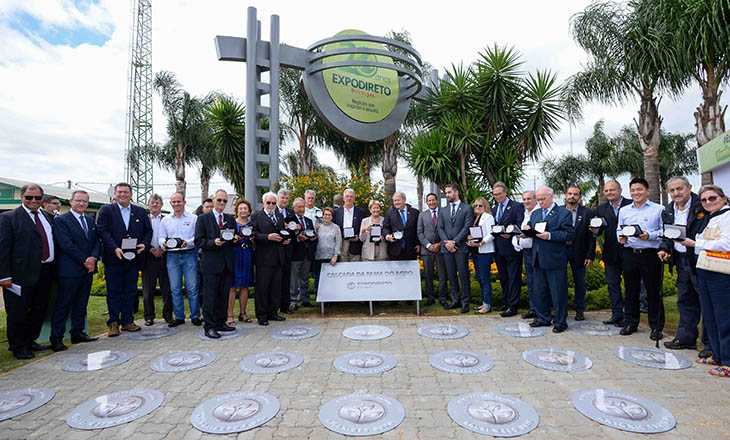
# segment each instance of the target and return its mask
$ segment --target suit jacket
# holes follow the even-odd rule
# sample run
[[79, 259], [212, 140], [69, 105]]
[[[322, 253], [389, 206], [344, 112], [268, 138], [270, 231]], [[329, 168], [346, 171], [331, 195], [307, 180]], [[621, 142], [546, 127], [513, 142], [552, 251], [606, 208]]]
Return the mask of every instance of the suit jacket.
[[[41, 268], [42, 246], [41, 236], [35, 224], [22, 206], [0, 215], [0, 279], [12, 278], [12, 282], [22, 287], [29, 287], [37, 283]], [[53, 228], [54, 218], [40, 208], [39, 215], [43, 215]], [[57, 256], [58, 249], [54, 252]]]
[[407, 211], [406, 218], [406, 224], [404, 227], [400, 213], [392, 206], [385, 214], [383, 224], [383, 235], [386, 236], [400, 230], [404, 233], [405, 248], [402, 241], [398, 240], [394, 242], [387, 242], [387, 252], [390, 257], [396, 257], [417, 260], [418, 253], [416, 248], [419, 244], [417, 231], [418, 227], [418, 220], [420, 213], [417, 209], [413, 208], [407, 204], [404, 209]]
[[441, 241], [438, 231], [438, 218], [442, 208], [438, 208], [437, 220], [437, 224], [434, 226], [431, 210], [427, 209], [423, 211], [419, 214], [417, 228], [417, 234], [421, 247], [421, 255], [427, 255], [434, 254], [426, 248], [426, 244], [434, 244]]
[[456, 253], [468, 253], [469, 249], [466, 245], [466, 237], [474, 220], [473, 209], [462, 201], [453, 217], [450, 214], [451, 206], [450, 202], [446, 207], [439, 209], [438, 221], [437, 226], [439, 237], [442, 241], [442, 245], [440, 251], [443, 254], [449, 254], [444, 242], [448, 240], [453, 240], [457, 247]]
[[[144, 244], [146, 249], [150, 249], [152, 236], [152, 227], [148, 216], [143, 208], [134, 204], [130, 204], [130, 211], [129, 228], [125, 226], [118, 203], [101, 206], [97, 216], [97, 229], [103, 245], [103, 255], [102, 260], [105, 265], [110, 265], [121, 264], [127, 261], [118, 259], [115, 254], [115, 249], [121, 247], [122, 238], [136, 238], [138, 244]], [[141, 263], [141, 259], [135, 258], [137, 264]]]
[[64, 278], [71, 278], [82, 277], [90, 273], [83, 265], [88, 257], [99, 259], [101, 250], [101, 242], [94, 219], [86, 214], [82, 215], [88, 227], [88, 233], [84, 232], [81, 225], [72, 212], [69, 212], [56, 217], [54, 221], [54, 238], [57, 244], [55, 261], [58, 276]]
[[[316, 241], [314, 242], [309, 240], [303, 241], [299, 241], [298, 236], [292, 239], [292, 243], [289, 247], [293, 250], [292, 251], [291, 261], [302, 261], [308, 259], [310, 254], [310, 248], [316, 248]], [[314, 228], [312, 220], [304, 216], [302, 216], [305, 223], [305, 229], [309, 229], [313, 230]], [[299, 224], [299, 220], [295, 216], [294, 220]]]
[[[623, 247], [618, 241], [615, 233], [618, 225], [618, 218], [614, 213], [611, 203], [607, 202], [598, 206], [596, 212], [596, 217], [601, 217], [606, 220], [607, 226], [600, 228], [593, 236], [597, 236], [604, 233], [604, 231], [609, 231], [604, 236], [604, 243], [602, 251], [602, 259], [604, 263], [614, 265], [620, 264], [620, 252]], [[633, 202], [631, 200], [622, 197], [619, 209]]]
[[[367, 217], [365, 211], [361, 208], [354, 206], [353, 219], [352, 225], [355, 237], [359, 237], [361, 222], [363, 218]], [[339, 226], [343, 237], [343, 243], [344, 241], [344, 229], [343, 225], [345, 208], [341, 207], [335, 211], [333, 222]], [[353, 255], [361, 255], [362, 242], [358, 241], [356, 242], [350, 242], [349, 247], [349, 253]]]
[[[577, 211], [576, 221], [574, 226], [575, 232], [574, 236], [570, 243], [568, 258], [575, 264], [583, 265], [586, 259], [595, 260], [595, 237], [592, 232], [588, 229], [590, 221], [595, 215], [593, 211], [585, 206], [579, 205]], [[572, 222], [572, 213], [571, 220]]]
[[[702, 207], [698, 194], [692, 193], [689, 203], [689, 210], [687, 218], [687, 237], [692, 238], [702, 231], [702, 221], [698, 221], [698, 214], [702, 218], [707, 214]], [[662, 239], [659, 249], [665, 251], [671, 255], [669, 262], [670, 272], [675, 264], [674, 258], [675, 254], [674, 241], [667, 239]], [[674, 212], [675, 202], [669, 202], [662, 213], [662, 225], [675, 224]], [[686, 251], [691, 263], [690, 267], [696, 267], [696, 257], [694, 247], [688, 247]]]
[[[492, 209], [492, 213], [495, 219], [495, 225], [514, 225], [521, 226], [524, 219], [524, 205], [513, 200], [509, 199], [506, 209], [503, 212], [501, 217], [497, 222], [497, 216], [499, 205], [495, 205]], [[494, 239], [496, 253], [503, 257], [519, 256], [522, 253], [515, 250], [510, 237], [508, 240], [499, 236]]]
[[280, 266], [284, 266], [288, 259], [286, 251], [287, 245], [283, 245], [282, 242], [269, 241], [267, 236], [271, 233], [277, 233], [284, 228], [284, 217], [277, 211], [275, 212], [276, 224], [273, 223], [263, 209], [254, 213], [251, 218], [254, 227], [255, 247], [255, 262], [257, 266], [267, 266], [271, 267]]
[[[568, 258], [566, 242], [573, 239], [574, 233], [574, 228], [572, 224], [572, 216], [568, 210], [555, 204], [544, 220], [547, 222], [546, 232], [550, 232], [550, 240], [545, 240], [538, 238], [533, 239], [532, 255], [533, 259], [533, 264], [539, 264], [539, 267], [546, 270], [556, 270], [561, 269], [567, 277], [566, 267]], [[534, 229], [536, 223], [542, 222], [542, 209], [538, 208], [532, 213], [529, 223], [530, 227]]]
[[[296, 217], [295, 213], [292, 209], [288, 208], [284, 208], [281, 214], [283, 219], [284, 225], [290, 221], [296, 221]], [[284, 247], [286, 258], [287, 258], [286, 263], [292, 260], [294, 240], [292, 240], [289, 245], [285, 245]], [[277, 213], [280, 209], [277, 205]]]
[[[201, 260], [200, 265], [202, 273], [215, 274], [220, 274], [227, 268], [230, 272], [234, 272], [234, 263], [233, 242], [228, 242], [221, 246], [215, 246], [215, 239], [220, 237], [220, 230], [214, 210], [212, 210], [207, 213], [200, 215], [197, 219], [195, 227], [195, 247], [201, 250]], [[228, 214], [223, 214], [223, 229], [237, 229], [235, 218]]]

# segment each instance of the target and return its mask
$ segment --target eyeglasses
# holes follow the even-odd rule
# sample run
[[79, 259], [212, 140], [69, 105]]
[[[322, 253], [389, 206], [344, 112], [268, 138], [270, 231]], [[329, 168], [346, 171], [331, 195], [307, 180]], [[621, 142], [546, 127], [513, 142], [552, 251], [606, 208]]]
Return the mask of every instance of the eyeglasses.
[[216, 201], [219, 202], [226, 203], [229, 201], [226, 199], [217, 198]]
[[89, 203], [89, 201], [88, 200], [78, 199], [72, 199], [72, 201], [79, 203]]
[[716, 201], [719, 197], [717, 196], [708, 196], [710, 197], [700, 199], [701, 203], [712, 203]]
[[484, 206], [481, 204], [475, 204], [472, 206], [481, 208]]
[[277, 203], [273, 201], [268, 201], [264, 203], [267, 205], [274, 205]]
[[39, 201], [42, 200], [43, 196], [34, 196], [26, 195], [25, 194], [24, 199], [28, 201], [33, 200]]

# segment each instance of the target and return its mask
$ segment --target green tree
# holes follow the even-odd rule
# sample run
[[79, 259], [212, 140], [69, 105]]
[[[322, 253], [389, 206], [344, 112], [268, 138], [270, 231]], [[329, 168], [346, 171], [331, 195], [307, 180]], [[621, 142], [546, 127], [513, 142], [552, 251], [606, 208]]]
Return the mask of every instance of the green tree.
[[218, 148], [218, 155], [220, 168], [231, 183], [239, 195], [245, 194], [245, 107], [231, 97], [221, 96], [205, 107], [205, 118], [210, 131], [210, 142]]

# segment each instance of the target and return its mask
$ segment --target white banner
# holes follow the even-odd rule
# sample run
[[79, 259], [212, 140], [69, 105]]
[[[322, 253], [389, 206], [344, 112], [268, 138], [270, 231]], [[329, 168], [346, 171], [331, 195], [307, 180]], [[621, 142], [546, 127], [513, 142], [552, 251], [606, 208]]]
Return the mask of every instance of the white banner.
[[334, 266], [324, 263], [321, 267], [317, 302], [372, 301], [421, 300], [421, 285], [419, 263], [416, 259], [411, 261], [383, 261], [349, 262], [338, 263]]

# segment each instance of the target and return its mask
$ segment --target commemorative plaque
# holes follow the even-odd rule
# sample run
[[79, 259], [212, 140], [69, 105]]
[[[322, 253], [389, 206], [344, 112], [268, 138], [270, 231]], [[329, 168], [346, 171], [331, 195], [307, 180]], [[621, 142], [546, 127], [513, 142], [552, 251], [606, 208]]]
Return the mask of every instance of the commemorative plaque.
[[612, 325], [606, 325], [599, 321], [591, 320], [584, 321], [571, 322], [570, 327], [571, 330], [575, 330], [583, 334], [589, 335], [606, 336], [614, 336], [620, 334], [620, 328]]
[[281, 351], [268, 352], [251, 355], [244, 358], [239, 365], [241, 370], [253, 374], [272, 374], [279, 373], [294, 369], [303, 363], [303, 357], [296, 353]]
[[293, 326], [288, 326], [275, 329], [270, 332], [270, 336], [273, 338], [283, 340], [299, 340], [314, 337], [320, 333], [319, 329], [310, 326], [297, 325]]
[[261, 426], [271, 419], [279, 412], [280, 404], [277, 398], [266, 393], [250, 391], [248, 392], [236, 392], [217, 396], [199, 405], [192, 413], [191, 422], [194, 427], [202, 432], [216, 434], [226, 434], [242, 432]]
[[634, 364], [646, 367], [669, 370], [677, 370], [689, 368], [692, 364], [688, 359], [683, 356], [667, 351], [648, 347], [628, 346], [619, 346], [613, 352], [621, 359]]
[[425, 337], [442, 340], [451, 339], [459, 339], [469, 335], [469, 330], [463, 326], [451, 324], [433, 324], [424, 326], [418, 328], [418, 334]]
[[523, 351], [522, 358], [531, 365], [544, 369], [553, 371], [574, 372], [587, 370], [592, 367], [592, 361], [588, 358], [578, 353], [566, 350], [547, 348], [540, 348]]
[[382, 237], [382, 229], [380, 225], [372, 225], [370, 232], [370, 242], [377, 243], [381, 241]]
[[181, 331], [180, 327], [170, 327], [166, 324], [163, 325], [150, 327], [143, 327], [139, 332], [133, 332], [128, 335], [128, 339], [133, 340], [146, 340], [157, 339], [169, 336], [176, 334]]
[[226, 228], [227, 229], [221, 229], [220, 232], [220, 236], [221, 240], [228, 242], [233, 241], [235, 236], [235, 230]]
[[217, 357], [215, 353], [199, 350], [174, 353], [158, 357], [150, 363], [150, 368], [155, 371], [160, 372], [179, 372], [188, 371], [201, 368], [215, 361]]
[[341, 372], [358, 375], [380, 374], [392, 369], [397, 365], [397, 359], [393, 356], [381, 352], [369, 351], [362, 351], [350, 353], [337, 357], [334, 362], [334, 367]]
[[461, 350], [449, 350], [429, 356], [429, 361], [430, 365], [437, 369], [450, 373], [461, 374], [476, 374], [486, 372], [493, 368], [494, 364], [493, 360], [488, 356], [477, 352]]
[[626, 226], [622, 226], [621, 232], [621, 236], [628, 237], [636, 237], [640, 236], [643, 232], [640, 226], [638, 225], [624, 225]]
[[497, 437], [514, 437], [523, 435], [535, 429], [539, 423], [539, 416], [532, 406], [521, 400], [508, 395], [488, 392], [482, 393], [469, 393], [458, 396], [449, 402], [447, 409], [449, 415], [457, 424], [475, 433]]
[[210, 338], [206, 336], [204, 330], [202, 330], [198, 333], [198, 337], [202, 340], [216, 341], [227, 340], [239, 337], [248, 333], [248, 330], [242, 327], [235, 327], [236, 331], [224, 332], [220, 332], [221, 337], [217, 339]]
[[601, 424], [617, 429], [636, 433], [647, 434], [666, 432], [674, 428], [676, 421], [673, 415], [667, 410], [656, 403], [638, 396], [607, 389], [594, 389], [579, 392], [573, 396], [572, 401], [575, 408], [586, 417]]
[[150, 413], [159, 407], [164, 402], [164, 394], [156, 390], [146, 389], [137, 389], [117, 392], [97, 397], [78, 406], [67, 416], [66, 421], [70, 427], [85, 430], [92, 430], [103, 429], [128, 423], [138, 419]]
[[62, 370], [67, 371], [74, 372], [95, 371], [119, 365], [131, 359], [133, 355], [132, 351], [120, 350], [110, 350], [105, 351], [99, 351], [75, 357], [65, 362], [62, 366]]
[[508, 322], [506, 323], [497, 324], [493, 326], [493, 330], [500, 334], [516, 337], [524, 338], [528, 338], [542, 336], [546, 334], [546, 331], [544, 327], [540, 327], [534, 328], [529, 326], [529, 324], [522, 322]]
[[370, 436], [384, 433], [397, 427], [405, 417], [405, 409], [398, 401], [388, 396], [370, 393], [356, 393], [338, 397], [325, 403], [319, 410], [319, 420], [327, 429], [340, 434], [352, 436]]
[[480, 226], [476, 226], [474, 227], [470, 227], [469, 230], [469, 235], [472, 237], [469, 240], [470, 243], [477, 243], [481, 242], [484, 237], [483, 236], [483, 232], [481, 227]]
[[12, 418], [32, 411], [46, 404], [54, 397], [55, 393], [53, 390], [46, 388], [26, 388], [3, 392], [0, 392], [0, 421]]
[[343, 336], [349, 339], [356, 340], [363, 340], [363, 341], [384, 339], [392, 335], [393, 331], [388, 327], [376, 325], [362, 325], [360, 326], [350, 327], [343, 331]]
[[121, 249], [123, 253], [123, 256], [125, 259], [130, 261], [135, 259], [137, 255], [136, 250], [137, 242], [137, 238], [123, 238], [121, 242]]
[[177, 249], [182, 248], [184, 240], [180, 238], [168, 238], [165, 242], [165, 247], [169, 249]]
[[665, 224], [663, 234], [665, 238], [677, 241], [681, 241], [687, 238], [687, 230], [685, 225]]
[[253, 235], [253, 227], [249, 225], [245, 225], [247, 226], [243, 226], [240, 230], [241, 235], [244, 237], [249, 237]]
[[592, 217], [589, 223], [589, 227], [592, 228], [598, 228], [605, 227], [607, 226], [607, 222], [605, 218], [601, 217]]

